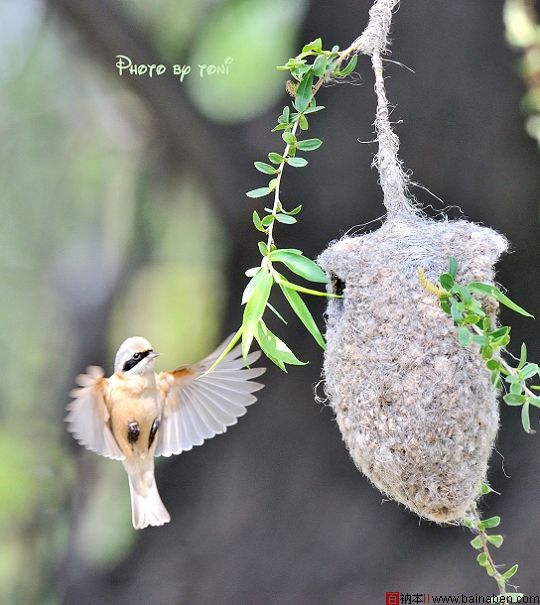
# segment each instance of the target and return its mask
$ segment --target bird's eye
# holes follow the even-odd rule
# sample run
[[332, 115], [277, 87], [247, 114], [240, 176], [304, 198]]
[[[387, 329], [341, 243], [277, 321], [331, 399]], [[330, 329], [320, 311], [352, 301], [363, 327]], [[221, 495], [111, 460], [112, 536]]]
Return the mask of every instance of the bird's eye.
[[133, 354], [133, 359], [137, 360], [141, 358], [141, 353], [137, 352]]

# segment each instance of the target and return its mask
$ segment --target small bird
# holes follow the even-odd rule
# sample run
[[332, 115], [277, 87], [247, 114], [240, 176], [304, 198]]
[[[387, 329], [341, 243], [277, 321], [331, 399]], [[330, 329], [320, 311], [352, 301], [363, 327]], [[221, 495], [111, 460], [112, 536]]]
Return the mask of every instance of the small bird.
[[241, 356], [241, 349], [238, 345], [210, 372], [205, 374], [224, 350], [230, 338], [223, 343], [210, 355], [198, 363], [159, 373], [153, 371], [157, 354], [147, 339], [137, 336], [126, 339], [121, 345], [115, 357], [114, 375], [105, 379], [103, 369], [96, 366], [87, 367], [87, 373], [77, 376], [76, 383], [80, 386], [70, 393], [74, 400], [67, 406], [67, 429], [82, 446], [103, 456], [121, 461], [128, 475], [131, 499], [133, 525], [135, 529], [162, 525], [170, 521], [170, 516], [160, 498], [154, 476], [154, 456], [169, 456], [189, 450], [218, 434], [224, 433], [257, 400], [253, 394], [265, 385], [251, 381], [265, 372], [265, 368], [247, 368], [260, 357], [260, 351], [249, 354], [245, 360]]

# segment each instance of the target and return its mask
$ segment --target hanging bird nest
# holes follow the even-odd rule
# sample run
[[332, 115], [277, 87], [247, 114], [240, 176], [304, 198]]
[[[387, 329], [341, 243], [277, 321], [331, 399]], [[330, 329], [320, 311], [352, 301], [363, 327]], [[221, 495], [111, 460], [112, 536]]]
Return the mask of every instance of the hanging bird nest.
[[[327, 312], [327, 347], [324, 364], [325, 388], [344, 440], [356, 465], [383, 493], [407, 506], [418, 515], [439, 522], [459, 521], [476, 500], [485, 477], [499, 421], [497, 394], [490, 381], [490, 374], [477, 349], [461, 347], [453, 321], [440, 308], [438, 298], [423, 288], [417, 274], [421, 268], [433, 282], [448, 268], [449, 256], [458, 259], [458, 282], [494, 282], [494, 264], [507, 246], [506, 239], [495, 231], [466, 221], [429, 220], [414, 206], [408, 194], [407, 180], [398, 157], [399, 140], [390, 127], [381, 56], [387, 51], [388, 30], [396, 0], [377, 0], [371, 10], [367, 28], [349, 49], [371, 56], [377, 100], [376, 127], [378, 150], [375, 160], [388, 213], [385, 223], [377, 231], [356, 237], [346, 237], [332, 244], [318, 259], [330, 278], [328, 289], [344, 298], [330, 300]], [[495, 326], [498, 306], [486, 300], [488, 315]]]
[[[499, 421], [497, 394], [490, 382], [490, 375], [479, 352], [460, 346], [453, 320], [442, 311], [435, 296], [423, 288], [417, 277], [421, 267], [433, 282], [447, 269], [449, 256], [456, 257], [460, 268], [457, 279], [465, 283], [472, 281], [493, 282], [493, 266], [507, 245], [505, 238], [492, 230], [465, 221], [436, 222], [419, 217], [415, 220], [388, 220], [378, 231], [357, 237], [346, 237], [331, 245], [318, 259], [331, 278], [330, 291], [343, 294], [343, 298], [330, 300], [327, 312], [327, 348], [324, 365], [326, 390], [345, 442], [356, 465], [383, 493], [400, 502], [422, 517], [441, 522], [460, 519], [475, 500], [484, 480]], [[497, 308], [493, 304], [488, 312], [494, 323]]]

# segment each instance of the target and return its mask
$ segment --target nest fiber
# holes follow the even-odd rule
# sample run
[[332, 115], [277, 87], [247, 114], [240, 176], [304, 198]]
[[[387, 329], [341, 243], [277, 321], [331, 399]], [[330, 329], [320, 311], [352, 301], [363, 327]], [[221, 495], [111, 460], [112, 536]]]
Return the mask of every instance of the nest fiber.
[[[499, 421], [497, 394], [490, 382], [489, 372], [477, 351], [460, 346], [453, 321], [440, 308], [436, 296], [423, 288], [418, 279], [418, 269], [422, 266], [433, 283], [447, 269], [449, 256], [455, 256], [459, 264], [458, 283], [477, 281], [493, 283], [495, 262], [508, 245], [505, 238], [492, 230], [466, 221], [433, 221], [410, 214], [389, 220], [377, 231], [357, 237], [346, 237], [332, 244], [318, 259], [331, 278], [330, 288], [343, 293], [343, 298], [330, 300], [327, 312], [327, 348], [324, 365], [326, 390], [344, 440], [356, 465], [383, 493], [400, 502], [422, 517], [441, 522], [459, 520], [474, 502], [484, 480]], [[497, 307], [494, 303], [488, 311], [494, 323]]]

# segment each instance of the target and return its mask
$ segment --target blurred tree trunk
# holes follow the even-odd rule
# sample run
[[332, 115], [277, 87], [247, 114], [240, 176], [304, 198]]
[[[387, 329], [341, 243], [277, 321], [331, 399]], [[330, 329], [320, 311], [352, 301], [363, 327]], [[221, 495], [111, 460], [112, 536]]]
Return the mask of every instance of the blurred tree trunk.
[[[160, 466], [157, 480], [174, 521], [167, 527], [142, 531], [136, 548], [124, 563], [107, 572], [88, 569], [66, 588], [65, 603], [102, 604], [240, 603], [323, 604], [382, 603], [384, 591], [444, 593], [493, 593], [493, 584], [477, 566], [465, 531], [422, 523], [394, 503], [381, 503], [382, 497], [353, 467], [329, 410], [314, 402], [313, 386], [319, 379], [321, 354], [293, 320], [287, 329], [292, 348], [311, 365], [295, 369], [287, 376], [270, 367], [260, 400], [228, 434]], [[395, 65], [387, 64], [389, 99], [398, 105], [392, 117], [405, 120], [397, 129], [402, 141], [402, 157], [421, 182], [451, 205], [458, 204], [469, 218], [500, 229], [512, 238], [516, 253], [501, 262], [501, 279], [518, 302], [539, 314], [538, 290], [539, 260], [536, 192], [540, 184], [536, 146], [525, 135], [519, 110], [523, 87], [515, 72], [515, 58], [504, 42], [500, 2], [421, 0], [403, 4], [395, 17], [393, 58], [415, 69], [415, 75]], [[316, 255], [330, 240], [383, 214], [375, 173], [370, 166], [375, 147], [357, 143], [373, 139], [374, 100], [369, 62], [363, 57], [358, 64], [363, 86], [338, 86], [322, 91], [321, 102], [329, 108], [312, 119], [314, 135], [326, 140], [322, 150], [311, 157], [308, 169], [286, 175], [285, 198], [305, 205], [298, 227], [278, 229], [278, 243], [300, 245], [308, 255]], [[205, 158], [217, 153], [235, 158], [233, 171], [218, 160], [208, 175], [217, 211], [226, 213], [231, 249], [229, 264], [230, 295], [225, 332], [240, 320], [239, 297], [244, 284], [243, 269], [257, 262], [256, 235], [250, 227], [250, 205], [238, 203], [253, 181], [252, 161], [267, 155], [274, 116], [266, 115], [241, 129], [214, 126], [179, 104], [179, 89], [164, 88], [156, 94], [139, 89], [163, 132], [172, 130], [171, 164], [205, 166]], [[537, 521], [538, 484], [527, 483], [540, 469], [535, 438], [522, 434], [516, 413], [505, 410], [498, 448], [506, 458], [505, 467], [513, 480], [504, 479], [500, 457], [493, 456], [491, 481], [504, 495], [488, 499], [489, 512], [502, 515], [507, 541], [500, 556], [509, 563], [520, 558], [524, 564], [517, 579], [524, 589], [534, 593], [540, 548], [531, 536], [531, 524]], [[299, 44], [321, 35], [326, 45], [347, 45], [365, 26], [369, 1], [352, 3], [312, 3]], [[90, 17], [81, 18], [81, 7], [93, 14], [110, 10], [112, 2], [85, 3], [72, 0], [49, 0], [83, 32], [92, 50], [104, 49], [103, 28], [88, 25]], [[178, 147], [194, 118], [204, 141], [198, 156]], [[531, 332], [532, 324], [513, 318], [516, 342], [526, 333], [532, 356], [539, 356], [538, 328]], [[439, 209], [442, 205], [418, 189], [418, 199]], [[118, 26], [127, 37], [135, 30], [118, 16]], [[183, 109], [163, 113], [161, 105]], [[112, 62], [113, 46], [103, 53]], [[132, 39], [134, 55], [140, 38]], [[315, 303], [318, 316], [324, 309]], [[517, 462], [526, 458], [527, 468]]]

